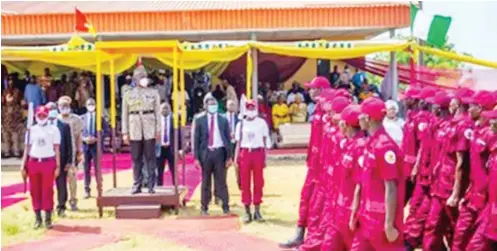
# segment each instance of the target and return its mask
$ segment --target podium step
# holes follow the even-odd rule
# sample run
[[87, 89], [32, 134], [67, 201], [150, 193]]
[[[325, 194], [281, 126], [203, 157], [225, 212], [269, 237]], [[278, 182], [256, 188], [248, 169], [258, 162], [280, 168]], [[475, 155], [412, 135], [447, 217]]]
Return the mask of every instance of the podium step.
[[159, 218], [161, 215], [161, 205], [121, 205], [116, 207], [116, 218], [119, 219], [150, 219]]

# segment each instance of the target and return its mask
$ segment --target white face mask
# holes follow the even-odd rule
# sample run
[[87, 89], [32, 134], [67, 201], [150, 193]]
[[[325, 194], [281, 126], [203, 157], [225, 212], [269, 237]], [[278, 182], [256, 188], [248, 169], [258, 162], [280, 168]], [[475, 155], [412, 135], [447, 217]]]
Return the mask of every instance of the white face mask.
[[66, 115], [70, 113], [71, 111], [71, 109], [67, 107], [66, 108], [62, 108], [61, 107], [60, 112], [62, 115]]
[[41, 119], [37, 117], [35, 119], [38, 125], [45, 126], [47, 124], [48, 120], [48, 118], [42, 119]]
[[87, 109], [89, 112], [94, 112], [95, 110], [95, 105], [89, 105], [88, 104]]
[[143, 87], [147, 87], [148, 86], [148, 82], [149, 82], [147, 78], [144, 78], [139, 81], [139, 85]]
[[258, 113], [256, 110], [247, 110], [245, 113], [248, 118], [253, 118], [257, 117]]

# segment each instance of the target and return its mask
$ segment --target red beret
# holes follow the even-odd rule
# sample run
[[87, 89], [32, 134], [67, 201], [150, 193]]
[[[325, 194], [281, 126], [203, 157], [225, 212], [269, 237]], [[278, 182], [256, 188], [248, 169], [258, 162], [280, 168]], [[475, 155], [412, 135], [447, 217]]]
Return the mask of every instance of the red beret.
[[408, 88], [404, 93], [404, 98], [414, 98], [414, 96], [418, 95], [420, 91], [417, 87], [408, 87]]
[[256, 107], [256, 102], [253, 100], [246, 100], [245, 105], [246, 108], [248, 108], [252, 106], [252, 107]]
[[35, 112], [36, 117], [37, 116], [42, 115], [48, 116], [49, 112], [49, 109], [47, 107], [43, 106], [38, 106]]
[[342, 120], [349, 126], [358, 127], [359, 125], [359, 117], [361, 113], [361, 106], [352, 104], [348, 106], [341, 112], [341, 120]]
[[378, 121], [384, 120], [383, 119], [386, 113], [386, 106], [384, 101], [378, 98], [374, 97], [368, 97], [361, 105], [361, 113], [364, 114], [368, 115], [371, 119]]
[[461, 88], [457, 90], [456, 89], [454, 97], [462, 102], [460, 103], [466, 104], [470, 104], [472, 101], [472, 96], [476, 93], [472, 90], [467, 88]]
[[478, 92], [472, 96], [470, 103], [479, 105], [485, 110], [492, 110], [496, 104], [494, 95], [488, 91], [480, 91]]
[[441, 90], [434, 96], [430, 97], [426, 99], [426, 102], [437, 105], [443, 108], [448, 108], [450, 104], [451, 98], [445, 91]]
[[340, 113], [351, 103], [350, 99], [349, 99], [345, 97], [336, 97], [332, 102], [332, 108], [336, 113]]
[[321, 76], [316, 76], [311, 82], [304, 86], [307, 88], [321, 88], [326, 89], [331, 87], [329, 80], [325, 77]]
[[430, 97], [434, 96], [436, 94], [436, 90], [432, 88], [425, 88], [421, 90], [417, 95], [413, 95], [414, 98], [419, 99], [425, 100]]

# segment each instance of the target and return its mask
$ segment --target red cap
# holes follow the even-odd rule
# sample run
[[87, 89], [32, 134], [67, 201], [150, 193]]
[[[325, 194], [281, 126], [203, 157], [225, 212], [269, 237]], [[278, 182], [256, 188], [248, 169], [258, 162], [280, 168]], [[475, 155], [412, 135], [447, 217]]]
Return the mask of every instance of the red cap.
[[43, 106], [38, 106], [35, 112], [36, 117], [37, 116], [42, 115], [48, 116], [49, 112], [49, 109], [47, 107]]
[[359, 125], [359, 117], [361, 113], [361, 106], [352, 104], [348, 106], [341, 112], [341, 120], [342, 120], [349, 126], [358, 127]]
[[335, 113], [340, 113], [351, 103], [350, 99], [349, 99], [345, 97], [336, 97], [331, 103], [333, 111], [337, 112]]
[[479, 105], [485, 110], [491, 110], [495, 107], [496, 103], [494, 95], [488, 91], [484, 91], [484, 90], [478, 92], [472, 96], [470, 103]]
[[384, 117], [386, 113], [386, 106], [384, 102], [380, 99], [376, 97], [368, 97], [361, 105], [361, 113], [364, 114], [368, 115], [371, 119], [378, 121], [383, 120]]
[[472, 96], [476, 93], [472, 90], [467, 88], [461, 88], [457, 90], [456, 89], [454, 97], [462, 102], [460, 103], [466, 104], [470, 104], [472, 101]]
[[436, 104], [443, 108], [448, 108], [450, 104], [451, 98], [446, 92], [440, 92], [439, 94], [435, 95], [434, 100], [434, 104]]
[[490, 120], [494, 120], [497, 119], [497, 110], [493, 110], [489, 111], [484, 111], [480, 114], [485, 118]]
[[245, 106], [246, 108], [253, 107], [255, 108], [256, 106], [256, 102], [253, 100], [246, 100], [245, 102]]
[[425, 100], [430, 97], [433, 97], [435, 95], [436, 91], [435, 89], [431, 88], [425, 88], [421, 90], [417, 95], [413, 95], [414, 98], [419, 99]]
[[329, 80], [325, 77], [321, 76], [316, 76], [311, 82], [304, 86], [307, 88], [321, 88], [325, 89], [330, 88], [331, 84], [330, 86]]
[[409, 98], [414, 98], [414, 96], [418, 95], [420, 91], [417, 87], [408, 87], [408, 88], [404, 93], [404, 99]]
[[320, 97], [324, 99], [325, 100], [330, 100], [334, 98], [335, 96], [336, 90], [334, 89], [328, 88], [330, 89], [326, 89], [321, 92]]
[[350, 98], [351, 96], [349, 92], [345, 89], [340, 89], [336, 90], [336, 96], [338, 96]]

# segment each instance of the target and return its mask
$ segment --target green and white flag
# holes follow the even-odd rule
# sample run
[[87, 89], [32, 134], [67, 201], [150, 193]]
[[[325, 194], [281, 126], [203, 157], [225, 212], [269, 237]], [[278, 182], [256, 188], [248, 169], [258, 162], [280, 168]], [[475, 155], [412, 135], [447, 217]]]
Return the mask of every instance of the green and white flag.
[[445, 44], [448, 31], [450, 27], [452, 19], [451, 17], [427, 13], [419, 9], [416, 5], [411, 4], [411, 29], [413, 36], [425, 40], [429, 44], [439, 47], [443, 46]]

